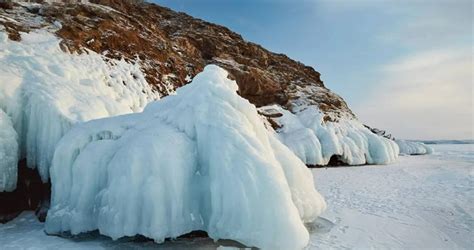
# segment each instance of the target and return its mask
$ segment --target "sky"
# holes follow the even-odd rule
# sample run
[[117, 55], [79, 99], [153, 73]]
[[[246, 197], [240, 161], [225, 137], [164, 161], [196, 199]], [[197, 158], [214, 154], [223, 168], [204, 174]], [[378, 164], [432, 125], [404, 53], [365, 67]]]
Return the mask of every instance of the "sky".
[[473, 6], [471, 0], [281, 0], [154, 0], [159, 4], [211, 22], [223, 25], [240, 34], [247, 40], [257, 43], [274, 52], [283, 53], [314, 68], [322, 74], [322, 79], [327, 87], [343, 97], [362, 123], [388, 131], [398, 138], [409, 139], [474, 139], [473, 70]]

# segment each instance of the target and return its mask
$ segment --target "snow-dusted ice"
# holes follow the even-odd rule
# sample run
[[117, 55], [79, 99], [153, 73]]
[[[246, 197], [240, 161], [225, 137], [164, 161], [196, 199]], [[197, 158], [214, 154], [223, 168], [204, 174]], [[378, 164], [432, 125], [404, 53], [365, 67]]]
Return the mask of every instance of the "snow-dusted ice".
[[266, 129], [255, 107], [237, 94], [237, 84], [227, 78], [227, 71], [210, 64], [187, 85], [179, 89], [176, 94], [149, 104], [144, 112], [96, 120], [77, 125], [61, 139], [56, 148], [51, 169], [52, 199], [46, 222], [46, 231], [52, 234], [67, 232], [77, 234], [98, 229], [100, 233], [116, 239], [126, 236], [143, 235], [160, 242], [169, 237], [173, 238], [195, 230], [205, 230], [212, 239], [233, 239], [246, 245], [269, 249], [299, 249], [308, 244], [309, 234], [303, 223], [313, 221], [325, 208], [325, 201], [315, 189], [311, 173], [304, 163], [276, 138], [275, 133]]
[[[146, 81], [139, 65], [120, 60], [105, 60], [103, 56], [91, 51], [80, 55], [67, 53], [60, 49], [60, 39], [52, 33], [45, 30], [39, 30], [21, 34], [21, 42], [12, 41], [7, 36], [7, 32], [0, 32], [0, 110], [8, 115], [18, 136], [18, 143], [22, 157], [26, 158], [29, 167], [37, 167], [43, 181], [47, 181], [49, 177], [49, 169], [56, 144], [59, 140], [74, 124], [94, 119], [123, 114], [142, 111], [147, 103], [158, 98]], [[0, 148], [9, 146], [4, 141], [0, 140]], [[17, 168], [15, 162], [9, 168]]]
[[433, 151], [431, 147], [421, 142], [412, 141], [400, 140], [395, 140], [398, 145], [400, 150], [400, 154], [405, 155], [418, 155], [429, 154], [433, 153]]
[[276, 113], [283, 114], [279, 117], [272, 118], [282, 127], [277, 130], [280, 140], [286, 145], [304, 162], [309, 165], [327, 165], [333, 155], [339, 156], [341, 161], [349, 165], [376, 164], [388, 164], [395, 161], [398, 157], [399, 151], [397, 144], [393, 141], [373, 133], [357, 120], [350, 118], [341, 119], [337, 122], [323, 122], [324, 115], [316, 106], [308, 106], [303, 108], [294, 114], [276, 105], [271, 106], [261, 107], [260, 111], [267, 114]]
[[[328, 201], [328, 209], [311, 226], [311, 241], [307, 249], [373, 248], [412, 249], [430, 248], [445, 249], [471, 249], [473, 244], [474, 211], [472, 200], [474, 196], [472, 185], [474, 177], [474, 145], [434, 145], [435, 154], [420, 156], [401, 156], [399, 162], [393, 165], [314, 169], [313, 173], [317, 182], [316, 185]], [[116, 241], [96, 234], [88, 234], [73, 238], [64, 238], [53, 236], [47, 236], [44, 232], [44, 224], [38, 222], [32, 212], [24, 212], [21, 216], [6, 224], [0, 224], [0, 246], [5, 250], [30, 248], [41, 249], [116, 249], [147, 248], [180, 249], [184, 248], [215, 249], [222, 245], [236, 245], [229, 242], [224, 243], [203, 239], [181, 239], [174, 241], [167, 241], [161, 245], [151, 242], [141, 242], [128, 238]]]

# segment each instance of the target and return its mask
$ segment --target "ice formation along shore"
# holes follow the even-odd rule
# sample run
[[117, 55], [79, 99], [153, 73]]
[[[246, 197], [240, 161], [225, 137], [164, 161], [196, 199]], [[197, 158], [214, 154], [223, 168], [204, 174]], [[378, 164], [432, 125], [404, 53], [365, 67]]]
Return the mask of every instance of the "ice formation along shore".
[[148, 105], [144, 112], [96, 120], [77, 125], [60, 140], [54, 155], [51, 171], [52, 189], [52, 205], [47, 215], [46, 230], [50, 234], [66, 231], [76, 234], [97, 229], [103, 234], [115, 238], [140, 234], [160, 242], [169, 237], [176, 237], [195, 230], [205, 230], [212, 239], [233, 239], [249, 246], [271, 249], [300, 249], [308, 243], [308, 232], [303, 223], [314, 220], [326, 207], [324, 200], [314, 188], [312, 175], [307, 167], [265, 127], [255, 107], [237, 94], [237, 84], [227, 78], [227, 71], [210, 64], [189, 84], [179, 89], [176, 94]]
[[431, 154], [433, 153], [433, 149], [429, 146], [421, 142], [412, 141], [400, 140], [395, 140], [399, 147], [400, 151], [400, 155], [418, 155]]
[[[95, 119], [142, 111], [149, 102], [159, 99], [158, 95], [146, 81], [140, 68], [139, 61], [132, 63], [121, 60], [112, 60], [91, 51], [81, 54], [72, 54], [63, 52], [60, 47], [60, 40], [49, 30], [55, 27], [20, 34], [23, 39], [19, 42], [10, 40], [5, 32], [0, 32], [0, 110], [2, 114], [0, 126], [5, 127], [0, 134], [0, 190], [12, 191], [15, 187], [18, 159], [26, 158], [28, 167], [37, 168], [44, 182], [49, 181], [49, 169], [57, 142], [76, 124]], [[277, 130], [279, 139], [285, 144], [304, 162], [309, 165], [326, 165], [333, 156], [349, 165], [370, 164], [388, 164], [396, 159], [399, 146], [401, 154], [421, 154], [430, 152], [429, 147], [397, 140], [398, 146], [392, 141], [372, 133], [357, 120], [349, 119], [341, 119], [337, 122], [323, 122], [323, 115], [316, 106], [301, 106], [294, 114], [277, 105], [259, 108], [267, 111], [276, 110], [284, 115], [275, 119], [283, 127]]]
[[281, 141], [287, 146], [304, 162], [309, 165], [327, 165], [332, 156], [337, 156], [339, 160], [349, 165], [376, 164], [387, 164], [397, 160], [399, 149], [397, 145], [394, 141], [375, 134], [365, 127], [359, 121], [351, 119], [342, 119], [338, 122], [323, 122], [324, 114], [312, 105], [301, 109], [294, 114], [276, 105], [261, 107], [260, 112], [270, 115], [275, 114], [282, 114], [278, 117], [273, 118], [280, 127], [277, 131]]
[[[151, 87], [146, 81], [138, 64], [129, 63], [122, 60], [110, 60], [106, 62], [102, 56], [91, 51], [80, 55], [66, 53], [61, 50], [59, 45], [60, 41], [54, 34], [43, 29], [28, 33], [22, 33], [22, 41], [18, 42], [10, 40], [5, 32], [0, 32], [0, 112], [8, 114], [1, 117], [0, 126], [13, 127], [18, 135], [17, 143], [20, 149], [21, 158], [26, 158], [29, 167], [38, 169], [43, 182], [47, 182], [49, 178], [49, 169], [56, 144], [59, 140], [74, 124], [94, 119], [141, 111], [150, 101], [160, 98], [152, 92]], [[11, 160], [15, 157], [14, 149], [8, 145], [14, 145], [14, 134], [6, 135], [11, 129], [1, 129], [0, 142], [0, 168], [1, 186], [5, 186], [10, 190], [15, 188], [17, 162]], [[2, 138], [6, 136], [6, 141]]]

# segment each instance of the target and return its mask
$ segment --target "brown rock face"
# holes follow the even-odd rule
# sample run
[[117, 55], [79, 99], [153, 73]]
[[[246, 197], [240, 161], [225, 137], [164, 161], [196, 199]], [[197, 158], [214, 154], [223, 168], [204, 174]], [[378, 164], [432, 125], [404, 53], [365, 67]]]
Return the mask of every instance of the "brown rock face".
[[[146, 74], [147, 79], [162, 96], [166, 95], [188, 82], [208, 64], [216, 64], [228, 70], [239, 86], [239, 94], [257, 106], [279, 104], [290, 110], [302, 104], [317, 105], [324, 112], [328, 114], [328, 120], [336, 119], [342, 115], [350, 117], [354, 116], [342, 98], [325, 88], [318, 72], [311, 68], [293, 60], [284, 55], [273, 53], [256, 44], [243, 40], [241, 36], [222, 26], [212, 24], [160, 6], [140, 1], [93, 0], [94, 4], [65, 3], [61, 4], [43, 4], [37, 8], [15, 7], [24, 8], [27, 15], [37, 15], [43, 18], [45, 26], [60, 22], [62, 27], [55, 33], [63, 39], [62, 44], [64, 51], [83, 52], [87, 49], [100, 53], [109, 58], [121, 58], [139, 63]], [[16, 26], [15, 23], [0, 20], [14, 41], [20, 39], [17, 31], [27, 31], [41, 26]], [[0, 9], [0, 12], [13, 13], [14, 9]]]

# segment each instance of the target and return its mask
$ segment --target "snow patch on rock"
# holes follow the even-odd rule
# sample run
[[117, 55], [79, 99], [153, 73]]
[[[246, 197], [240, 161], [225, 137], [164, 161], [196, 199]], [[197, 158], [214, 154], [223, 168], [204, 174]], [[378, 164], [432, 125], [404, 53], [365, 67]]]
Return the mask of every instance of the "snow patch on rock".
[[302, 162], [269, 131], [263, 125], [255, 107], [237, 94], [237, 84], [227, 78], [227, 71], [211, 64], [194, 78], [193, 82], [177, 90], [176, 95], [171, 95], [148, 105], [144, 112], [97, 120], [77, 125], [61, 139], [55, 152], [51, 170], [52, 190], [52, 205], [47, 217], [46, 231], [53, 234], [68, 231], [74, 234], [98, 229], [100, 233], [115, 238], [140, 234], [160, 242], [169, 237], [173, 238], [195, 230], [206, 230], [212, 239], [233, 239], [249, 246], [272, 249], [302, 249], [308, 242], [308, 232], [303, 223], [314, 220], [326, 207], [324, 200], [315, 189], [311, 173]]
[[[49, 169], [56, 144], [59, 140], [74, 124], [94, 119], [141, 111], [151, 101], [159, 98], [146, 81], [138, 63], [132, 63], [121, 60], [111, 60], [91, 51], [78, 55], [63, 52], [60, 48], [60, 40], [53, 34], [44, 30], [38, 30], [23, 34], [20, 42], [9, 40], [5, 32], [0, 32], [0, 90], [0, 107], [8, 114], [19, 137], [18, 144], [21, 152], [21, 156], [26, 158], [29, 167], [37, 167], [43, 181], [47, 181], [49, 177]], [[0, 141], [0, 148], [9, 146]]]
[[386, 164], [396, 161], [399, 151], [397, 144], [393, 141], [377, 135], [373, 133], [356, 120], [352, 119], [341, 119], [337, 122], [323, 121], [324, 115], [316, 106], [308, 106], [294, 114], [289, 111], [284, 109], [277, 105], [260, 107], [259, 111], [263, 114], [272, 117], [279, 127], [277, 130], [280, 140], [289, 148], [304, 162], [309, 165], [327, 165], [332, 157], [335, 156], [343, 162], [349, 165], [376, 164]]

